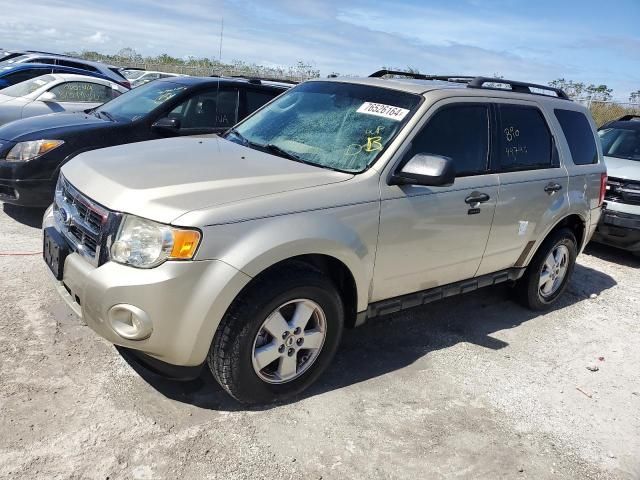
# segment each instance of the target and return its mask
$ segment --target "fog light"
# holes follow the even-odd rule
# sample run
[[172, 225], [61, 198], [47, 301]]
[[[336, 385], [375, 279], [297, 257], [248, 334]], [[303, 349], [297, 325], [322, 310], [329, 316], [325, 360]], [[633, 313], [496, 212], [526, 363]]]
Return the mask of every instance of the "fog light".
[[147, 313], [137, 307], [126, 304], [119, 304], [112, 307], [109, 311], [108, 315], [111, 328], [120, 336], [128, 340], [142, 340], [147, 338], [151, 335], [153, 328], [152, 323]]

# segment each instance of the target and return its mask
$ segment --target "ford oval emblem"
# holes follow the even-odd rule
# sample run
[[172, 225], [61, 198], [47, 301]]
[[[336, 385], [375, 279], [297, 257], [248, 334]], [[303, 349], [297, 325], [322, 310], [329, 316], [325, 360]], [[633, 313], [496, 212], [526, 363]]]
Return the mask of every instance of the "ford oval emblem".
[[64, 208], [60, 208], [59, 211], [60, 217], [62, 221], [63, 224], [67, 224], [69, 221], [70, 220], [69, 215], [65, 209]]

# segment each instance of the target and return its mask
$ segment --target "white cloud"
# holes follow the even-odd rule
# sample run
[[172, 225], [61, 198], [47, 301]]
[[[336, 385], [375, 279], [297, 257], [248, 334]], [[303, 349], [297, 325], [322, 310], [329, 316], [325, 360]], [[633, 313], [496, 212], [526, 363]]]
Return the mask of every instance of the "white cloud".
[[100, 31], [96, 31], [93, 35], [86, 37], [83, 38], [83, 40], [89, 43], [96, 44], [105, 44], [109, 42], [110, 41], [110, 37], [102, 32]]

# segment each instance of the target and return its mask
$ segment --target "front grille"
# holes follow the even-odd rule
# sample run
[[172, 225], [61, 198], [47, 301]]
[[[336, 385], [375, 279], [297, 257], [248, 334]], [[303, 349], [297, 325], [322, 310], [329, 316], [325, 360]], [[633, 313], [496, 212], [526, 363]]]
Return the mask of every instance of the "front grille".
[[108, 248], [107, 242], [113, 232], [117, 214], [113, 213], [96, 203], [73, 187], [61, 174], [56, 187], [54, 206], [54, 215], [57, 228], [65, 237], [70, 244], [73, 250], [87, 258], [91, 263], [97, 266], [104, 262]]
[[640, 205], [640, 182], [616, 178], [614, 177], [609, 177], [607, 183], [607, 189], [605, 193], [605, 200], [621, 203]]

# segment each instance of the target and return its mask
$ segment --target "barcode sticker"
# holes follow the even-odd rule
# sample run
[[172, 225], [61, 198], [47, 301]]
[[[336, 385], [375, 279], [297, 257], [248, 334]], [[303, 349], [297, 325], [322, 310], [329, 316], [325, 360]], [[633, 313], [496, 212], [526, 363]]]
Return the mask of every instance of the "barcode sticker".
[[387, 105], [370, 102], [365, 102], [358, 108], [357, 112], [359, 113], [378, 116], [396, 121], [402, 121], [409, 112], [408, 109]]

